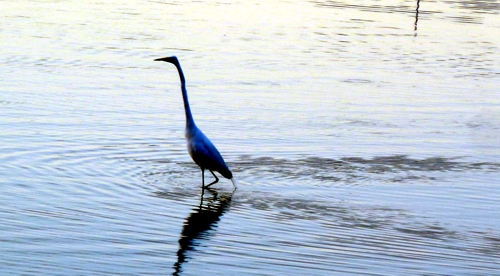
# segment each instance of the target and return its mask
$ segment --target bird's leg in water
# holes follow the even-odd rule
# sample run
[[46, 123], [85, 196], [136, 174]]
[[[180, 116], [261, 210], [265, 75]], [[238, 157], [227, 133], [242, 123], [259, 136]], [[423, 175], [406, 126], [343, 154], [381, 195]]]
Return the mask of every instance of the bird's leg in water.
[[200, 202], [199, 208], [201, 211], [203, 203], [203, 198], [205, 189], [203, 186], [202, 190]]
[[215, 181], [214, 181], [206, 186], [207, 187], [208, 187], [218, 182], [219, 180], [219, 179], [214, 173], [211, 169], [210, 171], [215, 178]]
[[204, 169], [200, 169], [202, 170], [202, 189], [206, 188], [205, 187], [204, 182]]

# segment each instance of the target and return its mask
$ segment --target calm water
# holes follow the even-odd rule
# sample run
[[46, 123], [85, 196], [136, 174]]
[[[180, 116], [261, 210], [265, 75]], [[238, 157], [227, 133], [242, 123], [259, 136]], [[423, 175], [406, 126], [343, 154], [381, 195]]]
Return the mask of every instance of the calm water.
[[[415, 1], [295, 1], [191, 2], [137, 1], [3, 1], [0, 22], [0, 275], [497, 275], [500, 270], [500, 184], [500, 19], [500, 1], [421, 1], [417, 14]], [[235, 174], [239, 189], [233, 192], [231, 182], [225, 179], [202, 194], [200, 172], [187, 154], [183, 137], [184, 115], [176, 68], [152, 59], [177, 54], [184, 69], [195, 120], [218, 147]]]

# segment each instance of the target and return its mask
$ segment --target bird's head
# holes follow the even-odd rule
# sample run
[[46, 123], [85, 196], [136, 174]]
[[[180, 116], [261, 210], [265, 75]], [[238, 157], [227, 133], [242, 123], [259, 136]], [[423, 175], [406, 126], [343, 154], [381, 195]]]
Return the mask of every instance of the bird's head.
[[170, 56], [172, 57], [167, 57], [155, 59], [154, 61], [162, 61], [174, 64], [179, 64], [179, 62], [176, 56]]

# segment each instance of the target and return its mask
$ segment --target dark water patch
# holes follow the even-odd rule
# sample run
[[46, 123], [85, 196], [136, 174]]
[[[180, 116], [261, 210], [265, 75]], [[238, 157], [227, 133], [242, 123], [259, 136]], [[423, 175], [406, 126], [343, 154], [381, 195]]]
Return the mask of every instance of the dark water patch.
[[497, 0], [491, 0], [469, 1], [454, 1], [446, 0], [448, 1], [443, 1], [443, 2], [458, 6], [459, 7], [466, 10], [471, 11], [475, 13], [482, 13], [497, 14], [500, 10], [500, 2]]
[[447, 240], [461, 238], [461, 237], [457, 232], [435, 224], [431, 225], [425, 224], [420, 225], [410, 225], [403, 227], [398, 226], [394, 227], [395, 230], [406, 234], [412, 235], [423, 238], [443, 240]]
[[479, 237], [482, 238], [482, 242], [478, 244], [478, 245], [474, 247], [474, 250], [482, 254], [484, 254], [488, 256], [499, 258], [500, 256], [500, 233], [494, 233], [491, 232], [487, 233], [480, 233]]
[[385, 5], [375, 1], [373, 4], [354, 4], [348, 3], [341, 1], [334, 1], [330, 0], [328, 1], [311, 1], [318, 6], [330, 8], [353, 9], [362, 11], [380, 13], [409, 13], [413, 14], [415, 10], [415, 6], [405, 5]]
[[386, 176], [388, 181], [397, 183], [420, 180], [432, 180], [436, 177], [435, 173], [451, 173], [471, 171], [496, 172], [500, 172], [500, 163], [490, 162], [471, 162], [463, 161], [459, 158], [433, 157], [421, 159], [412, 158], [406, 155], [394, 155], [392, 156], [384, 156], [374, 157], [369, 159], [360, 157], [346, 157], [338, 159], [334, 159], [317, 157], [310, 157], [296, 160], [261, 157], [256, 158], [248, 156], [241, 156], [240, 161], [232, 162], [231, 165], [236, 172], [245, 171], [249, 173], [278, 174], [287, 178], [311, 178], [327, 181], [339, 182], [344, 181], [350, 182], [365, 179], [379, 179]]
[[481, 22], [478, 18], [471, 16], [467, 16], [464, 15], [460, 16], [445, 16], [448, 18], [459, 23], [477, 24], [481, 24]]
[[373, 82], [367, 79], [346, 79], [341, 81], [347, 83], [360, 84], [369, 84]]

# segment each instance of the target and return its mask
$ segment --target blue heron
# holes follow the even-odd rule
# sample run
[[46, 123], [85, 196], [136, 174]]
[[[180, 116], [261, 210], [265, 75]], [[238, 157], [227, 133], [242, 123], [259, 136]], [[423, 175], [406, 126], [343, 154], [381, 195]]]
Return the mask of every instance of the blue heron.
[[[236, 188], [232, 173], [219, 152], [213, 144], [196, 125], [193, 118], [190, 107], [185, 82], [185, 78], [181, 67], [179, 61], [176, 56], [172, 56], [156, 59], [154, 61], [163, 61], [175, 65], [178, 71], [181, 83], [181, 88], [184, 104], [186, 119], [186, 126], [185, 133], [188, 151], [194, 162], [201, 168], [202, 174], [202, 188], [208, 187], [218, 182], [219, 178], [215, 175], [214, 171], [219, 172], [222, 176], [231, 180], [235, 188]], [[210, 171], [215, 178], [215, 180], [206, 186], [204, 183], [204, 173], [206, 169]]]

